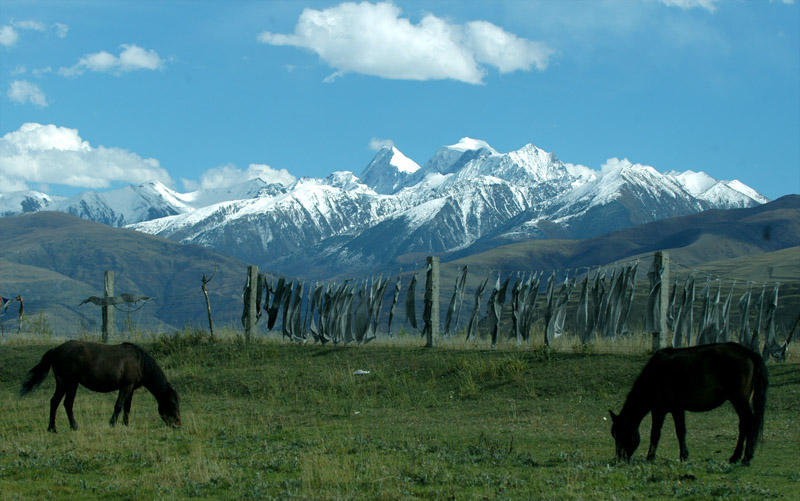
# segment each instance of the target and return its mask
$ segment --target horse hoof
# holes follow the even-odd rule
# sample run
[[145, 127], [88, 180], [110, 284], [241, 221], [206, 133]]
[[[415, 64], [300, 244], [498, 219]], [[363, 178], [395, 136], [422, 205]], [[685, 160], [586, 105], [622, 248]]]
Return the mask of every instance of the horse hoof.
[[54, 434], [58, 432], [56, 430], [54, 427], [48, 427], [47, 431]]

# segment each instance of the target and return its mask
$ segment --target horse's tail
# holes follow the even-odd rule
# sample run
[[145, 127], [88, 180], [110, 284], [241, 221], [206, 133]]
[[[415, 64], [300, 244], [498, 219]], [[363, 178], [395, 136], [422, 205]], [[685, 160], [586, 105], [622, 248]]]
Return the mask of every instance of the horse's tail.
[[760, 439], [763, 439], [764, 420], [768, 389], [769, 385], [768, 376], [768, 370], [762, 357], [757, 354], [753, 357], [754, 367], [754, 377], [753, 406], [755, 420], [754, 425], [756, 432], [754, 436], [754, 449]]
[[54, 349], [51, 349], [46, 352], [39, 363], [28, 372], [25, 380], [20, 387], [19, 394], [21, 397], [26, 395], [41, 384], [48, 374], [52, 364], [52, 357]]

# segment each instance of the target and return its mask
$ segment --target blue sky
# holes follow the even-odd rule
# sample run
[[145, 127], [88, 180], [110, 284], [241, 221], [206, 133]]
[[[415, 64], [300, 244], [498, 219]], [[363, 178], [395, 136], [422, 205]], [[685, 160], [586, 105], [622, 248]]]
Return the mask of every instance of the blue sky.
[[503, 153], [531, 144], [555, 153], [562, 161], [599, 170], [612, 157], [652, 166], [661, 171], [701, 170], [718, 179], [738, 179], [772, 198], [800, 191], [800, 4], [786, 0], [680, 0], [410, 1], [347, 3], [332, 1], [80, 1], [76, 2], [4, 0], [0, 6], [0, 193], [32, 188], [61, 196], [159, 179], [178, 191], [228, 184], [258, 175], [279, 180], [303, 176], [324, 177], [339, 169], [360, 173], [373, 156], [376, 145], [391, 143], [421, 165], [441, 146], [457, 143], [464, 135], [484, 140]]

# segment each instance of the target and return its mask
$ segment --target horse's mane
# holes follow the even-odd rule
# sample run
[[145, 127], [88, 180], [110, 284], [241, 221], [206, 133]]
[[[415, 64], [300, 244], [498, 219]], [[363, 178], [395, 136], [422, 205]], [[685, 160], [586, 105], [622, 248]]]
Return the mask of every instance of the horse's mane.
[[141, 362], [143, 373], [143, 379], [152, 385], [152, 390], [157, 390], [159, 392], [167, 387], [171, 386], [166, 377], [163, 371], [158, 365], [154, 358], [139, 346], [133, 343], [126, 342], [122, 344], [129, 346], [134, 350]]

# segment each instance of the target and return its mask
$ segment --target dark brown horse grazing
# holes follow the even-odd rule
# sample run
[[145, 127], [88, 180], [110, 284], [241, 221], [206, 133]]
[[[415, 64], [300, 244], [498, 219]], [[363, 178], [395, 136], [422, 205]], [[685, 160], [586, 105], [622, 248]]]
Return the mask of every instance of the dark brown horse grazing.
[[119, 391], [110, 423], [113, 427], [120, 413], [124, 408], [123, 423], [127, 426], [134, 389], [145, 386], [157, 400], [159, 414], [167, 425], [177, 427], [181, 425], [178, 395], [152, 357], [136, 345], [129, 343], [110, 345], [78, 341], [69, 341], [46, 352], [39, 364], [29, 371], [19, 391], [20, 396], [24, 396], [41, 384], [52, 367], [56, 382], [55, 392], [50, 402], [50, 417], [48, 431], [56, 433], [56, 412], [62, 398], [72, 430], [78, 429], [73, 413], [73, 404], [79, 383], [92, 391], [103, 392]]
[[[731, 402], [739, 417], [739, 437], [730, 462], [735, 463], [740, 459], [746, 442], [742, 464], [749, 465], [758, 441], [763, 432], [764, 415], [768, 386], [768, 371], [761, 356], [737, 343], [723, 343], [676, 349], [668, 348], [656, 352], [648, 362], [635, 382], [619, 415], [610, 412], [613, 423], [611, 432], [615, 440], [617, 458], [629, 460], [640, 443], [639, 425], [648, 412], [652, 412], [652, 427], [647, 460], [654, 459], [666, 413], [672, 414], [679, 443], [681, 461], [687, 459], [685, 411], [700, 412], [712, 410], [727, 401]], [[752, 411], [750, 405], [751, 395], [753, 403]]]

